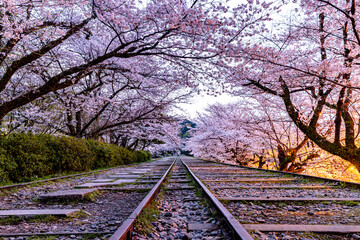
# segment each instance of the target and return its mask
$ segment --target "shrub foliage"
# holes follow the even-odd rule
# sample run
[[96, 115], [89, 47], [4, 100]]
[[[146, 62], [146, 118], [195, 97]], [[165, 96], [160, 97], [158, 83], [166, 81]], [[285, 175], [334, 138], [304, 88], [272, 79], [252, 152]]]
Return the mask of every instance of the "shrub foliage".
[[133, 151], [114, 145], [95, 140], [87, 140], [64, 136], [57, 136], [46, 134], [19, 133], [0, 137], [0, 183], [11, 182], [23, 182], [46, 176], [73, 172], [86, 171], [102, 168], [120, 166], [120, 165], [146, 161], [150, 159], [150, 154], [145, 151]]

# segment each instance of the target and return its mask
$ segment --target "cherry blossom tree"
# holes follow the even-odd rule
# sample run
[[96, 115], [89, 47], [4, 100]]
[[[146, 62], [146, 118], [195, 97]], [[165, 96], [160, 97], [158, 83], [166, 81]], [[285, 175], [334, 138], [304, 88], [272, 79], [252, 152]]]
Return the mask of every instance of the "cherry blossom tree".
[[[114, 0], [61, 0], [57, 1], [47, 0], [36, 1], [28, 0], [1, 0], [0, 5], [0, 14], [2, 21], [0, 28], [0, 100], [0, 119], [4, 120], [7, 114], [26, 105], [50, 93], [61, 94], [60, 91], [83, 82], [90, 82], [96, 74], [104, 69], [112, 70], [124, 74], [137, 73], [139, 67], [154, 64], [164, 66], [168, 71], [167, 79], [192, 87], [212, 79], [222, 80], [229, 73], [222, 57], [229, 43], [239, 38], [249, 36], [263, 28], [262, 22], [268, 18], [266, 11], [262, 11], [263, 6], [242, 4], [231, 12], [227, 6], [220, 2], [200, 0], [186, 1], [175, 0], [142, 2], [135, 0], [118, 1]], [[183, 78], [170, 78], [174, 74]], [[113, 97], [110, 92], [108, 98]], [[258, 24], [256, 28], [251, 26]]]
[[[180, 85], [168, 78], [164, 78], [162, 69], [152, 69], [145, 71], [143, 65], [138, 74], [145, 77], [139, 77], [133, 73], [127, 74], [110, 69], [112, 70], [103, 69], [92, 75], [91, 81], [82, 81], [75, 86], [59, 91], [55, 94], [46, 96], [43, 100], [32, 103], [25, 109], [18, 110], [12, 113], [18, 116], [17, 121], [25, 124], [25, 130], [38, 132], [42, 129], [77, 137], [94, 138], [98, 138], [102, 135], [119, 127], [124, 126], [144, 120], [167, 120], [167, 113], [172, 106], [181, 101], [185, 101], [191, 92], [190, 89]], [[172, 80], [176, 77], [172, 75]], [[47, 100], [50, 96], [51, 100]]]
[[253, 140], [257, 141], [244, 125], [245, 119], [249, 119], [249, 115], [239, 107], [242, 103], [230, 104], [225, 105], [215, 104], [208, 107], [205, 113], [200, 115], [196, 120], [196, 128], [190, 131], [190, 137], [186, 143], [186, 147], [194, 156], [225, 162], [237, 162], [242, 164], [246, 164], [245, 157], [251, 154], [250, 145], [254, 144]]
[[179, 135], [180, 121], [176, 118], [172, 116], [167, 116], [167, 120], [146, 120], [132, 124], [128, 125], [124, 128], [119, 128], [114, 131], [109, 132], [110, 142], [124, 147], [129, 149], [133, 149], [146, 150], [155, 156], [170, 152], [179, 153], [181, 145], [181, 140]]
[[277, 98], [281, 101], [293, 123], [312, 141], [319, 147], [350, 162], [360, 169], [360, 155], [358, 139], [360, 118], [359, 113], [359, 82], [357, 78], [359, 59], [360, 42], [358, 24], [359, 5], [356, 1], [346, 0], [333, 1], [319, 0], [312, 1], [302, 0], [285, 20], [274, 27], [277, 31], [268, 32], [257, 38], [262, 45], [252, 46], [245, 51], [234, 48], [233, 54], [241, 64], [238, 65], [238, 75], [232, 81], [233, 85], [246, 87], [247, 91], [262, 92]]
[[303, 171], [307, 162], [318, 155], [308, 143], [308, 138], [303, 135], [290, 120], [286, 114], [286, 110], [279, 106], [278, 101], [272, 101], [275, 99], [258, 99], [252, 98], [244, 98], [239, 102], [227, 104], [217, 104], [209, 106], [206, 113], [200, 116], [197, 121], [199, 123], [187, 145], [194, 155], [217, 160], [232, 162], [237, 162], [243, 165], [251, 165], [261, 168], [265, 166], [272, 169], [277, 169], [285, 171]]

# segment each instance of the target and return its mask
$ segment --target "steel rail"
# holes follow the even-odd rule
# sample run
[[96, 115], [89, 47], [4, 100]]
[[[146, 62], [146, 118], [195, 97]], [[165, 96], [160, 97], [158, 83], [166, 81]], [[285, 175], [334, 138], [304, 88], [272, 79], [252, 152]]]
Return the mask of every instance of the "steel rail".
[[174, 160], [168, 169], [162, 177], [150, 191], [147, 195], [141, 202], [138, 206], [132, 213], [122, 224], [117, 230], [109, 239], [110, 240], [120, 240], [131, 239], [131, 233], [135, 222], [137, 217], [138, 217], [145, 207], [147, 207], [150, 203], [156, 196], [160, 190], [163, 183], [165, 179], [169, 173], [175, 163], [176, 160]]
[[195, 181], [199, 184], [206, 194], [210, 200], [215, 206], [220, 213], [222, 214], [231, 230], [232, 230], [236, 239], [247, 240], [254, 240], [251, 236], [244, 228], [239, 222], [223, 205], [197, 177], [186, 164], [181, 159], [181, 161], [187, 169]]

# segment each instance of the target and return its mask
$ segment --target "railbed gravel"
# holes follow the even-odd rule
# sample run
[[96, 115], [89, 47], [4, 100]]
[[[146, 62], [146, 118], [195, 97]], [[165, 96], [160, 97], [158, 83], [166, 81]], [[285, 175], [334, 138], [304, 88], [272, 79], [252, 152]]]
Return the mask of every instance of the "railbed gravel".
[[[78, 176], [60, 180], [10, 189], [0, 190], [0, 210], [23, 209], [67, 209], [74, 208], [81, 209], [81, 214], [70, 217], [62, 217], [43, 222], [35, 222], [29, 219], [22, 220], [20, 223], [0, 225], [0, 233], [4, 234], [25, 233], [40, 233], [81, 232], [115, 232], [121, 224], [132, 212], [146, 195], [147, 191], [138, 192], [134, 191], [127, 192], [117, 191], [116, 187], [112, 190], [99, 190], [99, 195], [95, 197], [95, 201], [66, 201], [51, 203], [44, 203], [36, 200], [40, 194], [61, 190], [73, 189], [73, 187], [99, 178], [105, 178], [109, 175], [123, 171], [134, 170], [148, 166], [146, 162], [145, 164], [134, 165], [110, 169], [103, 172], [92, 173], [84, 176]], [[130, 184], [119, 187], [124, 188], [142, 189], [145, 188], [150, 189], [153, 184]], [[56, 236], [56, 239], [78, 239], [87, 238], [80, 235]], [[0, 239], [13, 240], [28, 239], [29, 237], [0, 237]], [[150, 174], [158, 174], [165, 171], [166, 167], [160, 166]], [[99, 236], [99, 239], [107, 239], [109, 235]]]
[[356, 240], [360, 239], [360, 233], [340, 234], [319, 233], [297, 232], [268, 232], [254, 231], [250, 233], [255, 240]]
[[[58, 218], [58, 221], [40, 223], [23, 221], [15, 225], [0, 225], [0, 232], [4, 234], [8, 233], [42, 233], [71, 232], [100, 232], [115, 231], [121, 223], [136, 207], [144, 197], [146, 193], [140, 193], [134, 192], [128, 193], [120, 192], [104, 191], [98, 196], [94, 202], [87, 202], [69, 203], [49, 205], [38, 202], [32, 202], [21, 206], [22, 208], [31, 209], [43, 209], [47, 208], [56, 209], [80, 209], [84, 212], [80, 216], [76, 215], [74, 217]], [[129, 201], [130, 198], [133, 201]], [[17, 209], [21, 209], [19, 206]]]
[[[160, 211], [159, 221], [152, 222], [153, 229], [152, 232], [146, 235], [143, 235], [135, 231], [133, 234], [133, 239], [138, 240], [152, 239], [171, 240], [175, 239], [210, 240], [218, 240], [222, 239], [231, 240], [232, 238], [227, 228], [220, 219], [214, 216], [214, 212], [203, 199], [198, 197], [196, 194], [196, 189], [192, 190], [165, 190], [158, 206], [157, 206]], [[214, 224], [214, 228], [201, 230], [188, 231], [189, 223], [209, 223]], [[184, 167], [182, 167], [178, 161], [177, 164], [173, 169], [173, 176], [172, 180], [179, 179], [177, 172], [184, 173]], [[179, 187], [190, 186], [188, 183], [170, 183], [165, 187]]]
[[339, 197], [346, 198], [360, 198], [360, 190], [342, 189], [283, 189], [253, 189], [215, 189], [214, 192], [218, 197], [261, 197], [265, 196], [273, 198], [282, 197], [296, 197], [301, 198], [310, 197], [323, 198], [321, 197], [341, 198]]
[[349, 206], [339, 203], [323, 202], [319, 203], [307, 202], [298, 202], [286, 204], [282, 202], [278, 203], [265, 203], [255, 204], [251, 202], [246, 203], [234, 202], [226, 203], [226, 206], [233, 215], [242, 223], [259, 223], [282, 224], [339, 224], [347, 224], [356, 225], [360, 224], [360, 211], [359, 209], [360, 205]]

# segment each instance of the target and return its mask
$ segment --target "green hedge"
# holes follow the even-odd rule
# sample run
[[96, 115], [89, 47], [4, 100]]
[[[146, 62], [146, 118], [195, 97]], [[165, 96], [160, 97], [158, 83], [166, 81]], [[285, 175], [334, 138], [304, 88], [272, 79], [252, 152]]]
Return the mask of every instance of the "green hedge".
[[0, 137], [0, 183], [30, 181], [45, 176], [64, 173], [86, 171], [108, 167], [120, 166], [120, 165], [146, 161], [150, 159], [150, 153], [143, 151], [138, 151], [134, 152], [112, 144], [107, 144], [103, 142], [94, 140], [86, 140], [65, 136], [57, 136], [45, 134], [18, 133]]

